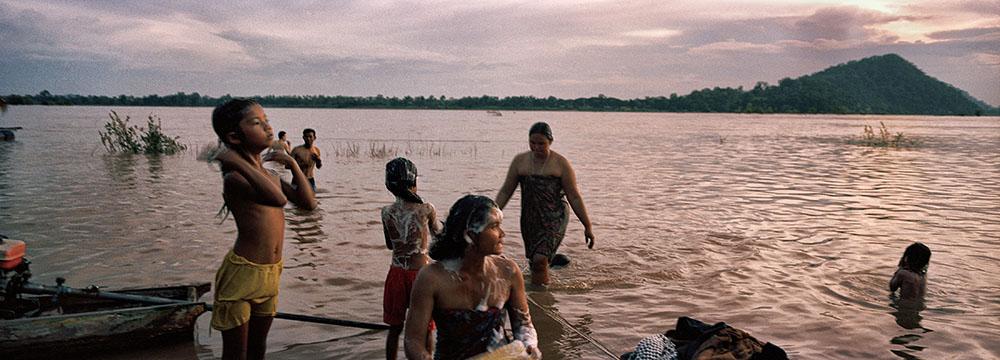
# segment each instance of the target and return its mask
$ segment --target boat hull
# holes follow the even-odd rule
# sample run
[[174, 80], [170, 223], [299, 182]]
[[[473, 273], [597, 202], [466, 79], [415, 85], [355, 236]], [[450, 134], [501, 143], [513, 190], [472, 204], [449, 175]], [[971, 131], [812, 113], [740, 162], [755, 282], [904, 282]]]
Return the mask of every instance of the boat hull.
[[187, 301], [177, 304], [147, 305], [100, 299], [66, 298], [58, 299], [65, 313], [59, 315], [43, 316], [0, 321], [0, 353], [6, 358], [52, 358], [62, 354], [71, 354], [78, 357], [83, 354], [139, 347], [146, 345], [177, 341], [190, 341], [193, 337], [196, 318], [207, 310], [205, 304], [196, 300], [208, 289], [208, 283], [197, 286], [187, 286], [121, 290], [116, 292], [140, 295], [165, 297]]

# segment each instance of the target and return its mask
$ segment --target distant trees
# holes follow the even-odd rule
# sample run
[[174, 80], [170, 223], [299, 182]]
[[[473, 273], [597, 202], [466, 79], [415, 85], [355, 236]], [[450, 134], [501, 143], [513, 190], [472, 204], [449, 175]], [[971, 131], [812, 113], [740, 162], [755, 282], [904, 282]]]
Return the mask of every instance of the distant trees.
[[203, 96], [196, 92], [189, 94], [182, 92], [167, 96], [151, 95], [140, 97], [121, 95], [116, 97], [89, 95], [53, 95], [46, 89], [36, 95], [9, 95], [4, 97], [11, 105], [102, 105], [125, 106], [216, 106], [222, 98], [214, 98]]
[[[623, 100], [601, 94], [595, 97], [571, 99], [562, 99], [551, 96], [543, 98], [524, 96], [499, 97], [487, 95], [475, 97], [447, 98], [443, 95], [388, 97], [381, 95], [364, 97], [313, 95], [253, 96], [255, 100], [268, 107], [439, 109], [528, 110], [629, 111], [684, 112], [884, 114], [973, 115], [989, 114], [1000, 115], [1000, 110], [975, 99], [963, 91], [927, 75], [906, 60], [893, 53], [840, 64], [811, 75], [781, 79], [777, 86], [760, 81], [751, 89], [713, 87], [694, 91], [684, 97], [673, 93], [668, 97], [649, 97]], [[214, 106], [232, 98], [229, 94], [218, 98], [181, 92], [163, 96], [153, 95], [138, 97], [122, 95], [115, 97], [87, 95], [53, 95], [46, 90], [36, 95], [10, 95], [5, 98], [10, 105], [100, 105], [123, 106]]]

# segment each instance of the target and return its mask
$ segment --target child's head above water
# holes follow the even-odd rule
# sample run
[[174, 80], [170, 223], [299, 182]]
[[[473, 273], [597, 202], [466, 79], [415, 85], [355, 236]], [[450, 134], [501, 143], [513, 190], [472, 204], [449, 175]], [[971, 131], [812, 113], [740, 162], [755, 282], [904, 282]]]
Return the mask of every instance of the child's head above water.
[[410, 202], [423, 203], [422, 199], [412, 191], [416, 186], [416, 182], [418, 174], [415, 165], [406, 158], [399, 157], [390, 161], [386, 164], [385, 175], [385, 185], [388, 190], [396, 196]]
[[243, 134], [239, 127], [240, 123], [246, 115], [255, 106], [260, 106], [256, 101], [249, 99], [244, 99], [237, 98], [228, 101], [216, 107], [212, 114], [212, 126], [219, 139], [225, 144], [230, 145], [229, 134], [235, 133], [237, 137], [242, 138]]
[[925, 245], [919, 242], [915, 242], [907, 247], [901, 259], [900, 260], [899, 267], [904, 268], [919, 273], [925, 273], [931, 256], [931, 250]]

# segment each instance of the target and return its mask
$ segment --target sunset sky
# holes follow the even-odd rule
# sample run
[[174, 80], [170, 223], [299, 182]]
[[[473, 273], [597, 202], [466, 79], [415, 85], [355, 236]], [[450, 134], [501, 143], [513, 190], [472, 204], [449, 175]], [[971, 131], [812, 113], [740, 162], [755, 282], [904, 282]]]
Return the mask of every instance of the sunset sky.
[[847, 61], [889, 53], [897, 53], [931, 76], [951, 84], [992, 105], [1000, 105], [1000, 0], [940, 1], [833, 1], [751, 0], [720, 2], [690, 1], [387, 1], [383, 0], [246, 2], [224, 1], [0, 1], [0, 94], [34, 94], [46, 89], [55, 94], [138, 95], [200, 92], [204, 95], [343, 95], [526, 96], [573, 98], [604, 95], [622, 98], [681, 95], [706, 87], [751, 87], [758, 81], [774, 83], [785, 77], [798, 77]]

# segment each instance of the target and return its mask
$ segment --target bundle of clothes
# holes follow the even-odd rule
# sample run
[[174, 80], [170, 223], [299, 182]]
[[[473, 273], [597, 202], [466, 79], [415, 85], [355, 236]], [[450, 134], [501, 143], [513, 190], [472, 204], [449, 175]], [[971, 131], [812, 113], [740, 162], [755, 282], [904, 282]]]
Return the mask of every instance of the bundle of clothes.
[[634, 351], [622, 355], [620, 360], [788, 360], [787, 353], [775, 344], [761, 342], [746, 332], [732, 327], [722, 322], [711, 325], [689, 317], [679, 317], [675, 328], [664, 333], [655, 335], [642, 339], [637, 345]]

